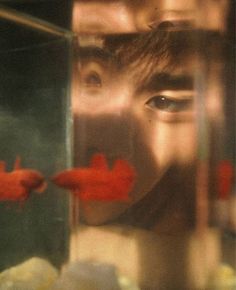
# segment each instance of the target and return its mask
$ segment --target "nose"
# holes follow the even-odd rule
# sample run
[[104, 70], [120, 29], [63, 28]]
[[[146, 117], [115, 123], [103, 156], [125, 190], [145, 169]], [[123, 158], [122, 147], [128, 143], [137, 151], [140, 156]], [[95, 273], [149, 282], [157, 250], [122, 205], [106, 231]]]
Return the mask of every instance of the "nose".
[[128, 114], [124, 112], [118, 115], [110, 114], [105, 114], [94, 116], [88, 116], [84, 115], [75, 117], [74, 124], [74, 143], [75, 163], [77, 164], [86, 165], [90, 159], [93, 154], [98, 153], [102, 153], [106, 155], [108, 162], [112, 162], [118, 158], [122, 158], [128, 160], [131, 158], [133, 149], [133, 141], [134, 129], [132, 117]]

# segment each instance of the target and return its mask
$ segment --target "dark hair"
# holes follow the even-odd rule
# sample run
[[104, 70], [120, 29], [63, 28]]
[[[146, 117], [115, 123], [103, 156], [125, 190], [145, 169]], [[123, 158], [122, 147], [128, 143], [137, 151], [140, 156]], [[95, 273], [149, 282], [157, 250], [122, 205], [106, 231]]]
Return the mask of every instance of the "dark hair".
[[181, 65], [182, 61], [188, 57], [195, 55], [198, 49], [197, 45], [198, 32], [193, 30], [179, 31], [164, 31], [157, 28], [146, 33], [133, 34], [109, 36], [106, 39], [104, 43], [104, 49], [108, 50], [112, 53], [120, 67], [124, 70], [131, 69], [136, 72], [135, 77], [138, 82], [143, 81], [155, 72], [160, 71], [170, 72], [177, 66]]

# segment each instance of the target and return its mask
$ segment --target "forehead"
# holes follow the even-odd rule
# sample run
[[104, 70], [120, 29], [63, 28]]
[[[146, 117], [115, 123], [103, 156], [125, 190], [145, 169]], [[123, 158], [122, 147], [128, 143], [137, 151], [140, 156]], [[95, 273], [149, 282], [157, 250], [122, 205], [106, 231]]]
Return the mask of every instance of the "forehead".
[[129, 33], [148, 30], [149, 28], [149, 24], [156, 21], [157, 23], [166, 19], [169, 20], [184, 19], [189, 18], [189, 15], [193, 16], [192, 11], [194, 10], [195, 0], [180, 0], [176, 1], [172, 0], [123, 0], [119, 1], [115, 0], [102, 0], [96, 1], [74, 0], [73, 15], [73, 29], [75, 32], [86, 33]]

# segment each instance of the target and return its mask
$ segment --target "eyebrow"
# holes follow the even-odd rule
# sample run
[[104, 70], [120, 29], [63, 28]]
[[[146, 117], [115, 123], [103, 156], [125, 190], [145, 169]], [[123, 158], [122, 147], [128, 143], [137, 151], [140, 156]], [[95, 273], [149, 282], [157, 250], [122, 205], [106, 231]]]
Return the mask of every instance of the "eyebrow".
[[186, 74], [182, 74], [176, 75], [178, 74], [164, 73], [156, 73], [151, 76], [151, 77], [138, 87], [137, 92], [142, 92], [147, 91], [152, 92], [152, 91], [173, 90], [192, 90], [194, 86], [194, 79], [192, 75]]

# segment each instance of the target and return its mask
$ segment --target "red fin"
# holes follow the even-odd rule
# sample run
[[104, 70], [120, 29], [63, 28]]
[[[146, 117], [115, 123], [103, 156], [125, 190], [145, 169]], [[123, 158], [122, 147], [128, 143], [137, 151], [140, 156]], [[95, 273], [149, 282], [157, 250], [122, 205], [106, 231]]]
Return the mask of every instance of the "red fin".
[[35, 187], [35, 191], [38, 193], [41, 193], [45, 191], [47, 187], [47, 182], [43, 181], [45, 182], [42, 182], [42, 184], [36, 188]]
[[90, 162], [90, 167], [91, 167], [95, 169], [108, 170], [108, 166], [106, 158], [104, 154], [100, 153], [94, 155], [93, 156]]
[[32, 191], [32, 190], [36, 191], [41, 192], [45, 189], [46, 183], [45, 183], [43, 175], [38, 171], [31, 169], [22, 169], [12, 173], [12, 175], [17, 176], [18, 176], [20, 184], [26, 189], [24, 190]]
[[17, 156], [14, 164], [13, 170], [17, 170], [21, 168], [21, 160], [20, 156]]
[[4, 161], [0, 161], [0, 172], [5, 172], [6, 170], [6, 163]]
[[120, 159], [117, 159], [112, 170], [113, 172], [117, 174], [121, 174], [125, 176], [127, 175], [133, 178], [135, 177], [135, 171], [133, 167], [128, 163], [128, 161]]

